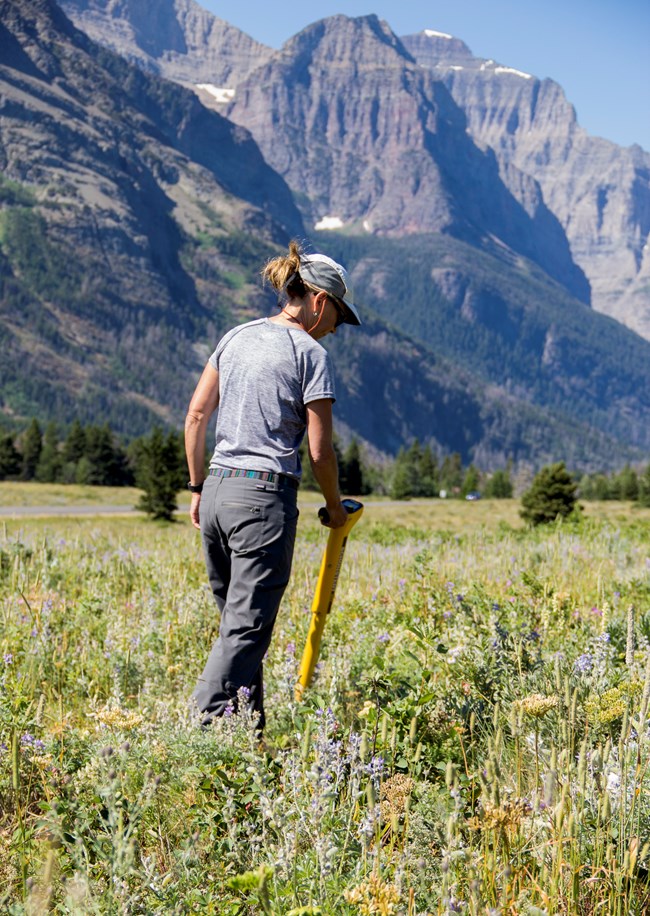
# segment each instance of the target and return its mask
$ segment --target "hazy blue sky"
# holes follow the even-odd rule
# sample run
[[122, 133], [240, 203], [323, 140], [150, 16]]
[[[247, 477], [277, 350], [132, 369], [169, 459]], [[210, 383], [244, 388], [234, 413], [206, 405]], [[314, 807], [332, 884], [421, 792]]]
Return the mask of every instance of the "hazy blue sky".
[[314, 0], [304, 3], [289, 0], [198, 0], [203, 6], [260, 41], [275, 48], [313, 21], [339, 13], [354, 17], [374, 13], [386, 20], [397, 35], [411, 34], [427, 28], [449, 33], [463, 40], [476, 56], [494, 59], [500, 63], [558, 82], [576, 109], [579, 123], [592, 134], [605, 137], [625, 146], [637, 142], [650, 152], [650, 0], [445, 0], [332, 0]]

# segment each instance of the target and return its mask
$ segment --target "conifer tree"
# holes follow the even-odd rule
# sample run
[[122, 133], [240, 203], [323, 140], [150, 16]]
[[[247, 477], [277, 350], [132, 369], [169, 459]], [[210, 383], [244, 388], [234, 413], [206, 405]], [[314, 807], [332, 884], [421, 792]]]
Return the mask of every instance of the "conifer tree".
[[645, 470], [639, 479], [639, 493], [638, 500], [640, 505], [646, 507], [650, 507], [650, 465], [649, 463]]
[[85, 451], [86, 445], [86, 436], [85, 429], [76, 418], [70, 428], [67, 436], [63, 445], [62, 454], [64, 463], [77, 463]]
[[616, 481], [618, 492], [618, 498], [622, 500], [627, 500], [634, 501], [638, 499], [639, 493], [639, 483], [637, 475], [633, 468], [627, 463], [616, 477]]
[[22, 442], [22, 464], [20, 476], [22, 480], [33, 480], [35, 476], [42, 448], [42, 432], [38, 421], [34, 418], [27, 429]]
[[455, 494], [460, 492], [463, 476], [461, 455], [456, 451], [450, 455], [445, 456], [443, 460], [440, 472], [440, 488], [450, 494]]
[[69, 430], [61, 450], [62, 463], [61, 478], [64, 483], [83, 482], [77, 478], [85, 476], [83, 471], [78, 475], [78, 466], [84, 455], [86, 442], [85, 430], [78, 420], [74, 420]]
[[479, 491], [480, 485], [480, 474], [477, 468], [471, 463], [464, 475], [461, 490], [461, 495], [466, 496], [470, 493]]
[[529, 489], [522, 495], [522, 508], [520, 512], [523, 519], [534, 526], [554, 521], [559, 517], [568, 517], [577, 507], [577, 484], [566, 468], [563, 461], [542, 468], [535, 477]]
[[172, 520], [174, 512], [177, 508], [176, 495], [178, 491], [179, 467], [178, 440], [174, 432], [164, 436], [162, 430], [157, 426], [148, 437], [141, 439], [137, 450], [136, 485], [144, 491], [137, 507], [143, 510], [155, 519]]
[[0, 479], [16, 478], [20, 473], [22, 461], [21, 456], [15, 446], [12, 436], [8, 434], [0, 436]]
[[436, 457], [430, 445], [427, 445], [422, 451], [418, 471], [419, 476], [418, 487], [419, 495], [426, 497], [433, 497], [438, 496], [439, 489], [438, 470], [438, 466]]
[[85, 478], [82, 482], [94, 485], [116, 486], [126, 483], [126, 457], [122, 449], [116, 445], [112, 432], [107, 423], [102, 426], [88, 426], [85, 430], [85, 444], [83, 457], [78, 466], [78, 477], [81, 473]]
[[36, 479], [40, 482], [53, 483], [59, 481], [62, 464], [62, 458], [59, 449], [59, 440], [57, 427], [54, 422], [50, 422], [47, 426], [43, 438], [42, 447], [35, 473]]
[[342, 464], [345, 470], [344, 484], [341, 488], [344, 495], [358, 496], [364, 494], [364, 478], [359, 445], [355, 438], [350, 443], [345, 452], [342, 460]]
[[504, 499], [511, 498], [513, 494], [513, 486], [509, 471], [505, 469], [497, 469], [488, 480], [485, 486], [485, 496], [489, 498]]
[[409, 499], [416, 495], [418, 479], [417, 467], [421, 457], [420, 445], [416, 440], [408, 450], [401, 448], [396, 457], [391, 478], [390, 497], [397, 500]]

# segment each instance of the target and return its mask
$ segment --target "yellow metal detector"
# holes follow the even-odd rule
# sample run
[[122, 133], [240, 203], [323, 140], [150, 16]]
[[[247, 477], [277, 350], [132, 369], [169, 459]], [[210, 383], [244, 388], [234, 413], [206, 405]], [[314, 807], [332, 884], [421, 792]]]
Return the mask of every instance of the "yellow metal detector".
[[[364, 507], [362, 503], [352, 499], [344, 499], [342, 503], [348, 514], [347, 520], [342, 527], [330, 530], [327, 545], [323, 557], [312, 606], [312, 615], [295, 691], [296, 701], [301, 699], [305, 688], [310, 685], [319, 654], [321, 640], [327, 617], [332, 605], [349, 533], [362, 515]], [[319, 511], [319, 517], [326, 518], [328, 513], [322, 507]]]

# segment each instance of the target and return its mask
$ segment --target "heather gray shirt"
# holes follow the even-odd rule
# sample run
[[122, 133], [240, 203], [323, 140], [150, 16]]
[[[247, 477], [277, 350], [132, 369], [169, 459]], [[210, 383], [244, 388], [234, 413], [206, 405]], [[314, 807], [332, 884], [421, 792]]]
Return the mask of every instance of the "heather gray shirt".
[[326, 397], [335, 401], [335, 394], [330, 359], [326, 350], [301, 329], [288, 328], [265, 319], [259, 319], [232, 329], [222, 338], [208, 362], [219, 372], [220, 398], [216, 423], [215, 448], [209, 467], [227, 467], [276, 472], [300, 478], [301, 471], [298, 449], [306, 429], [306, 404]]

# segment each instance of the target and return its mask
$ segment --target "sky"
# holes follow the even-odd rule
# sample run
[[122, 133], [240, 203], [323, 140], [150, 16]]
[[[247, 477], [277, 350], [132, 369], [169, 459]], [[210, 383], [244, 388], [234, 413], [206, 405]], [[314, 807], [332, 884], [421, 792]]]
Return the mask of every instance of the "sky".
[[197, 0], [204, 7], [261, 42], [275, 48], [309, 24], [326, 17], [340, 13], [353, 17], [374, 13], [387, 22], [398, 36], [431, 29], [451, 34], [465, 42], [474, 54], [543, 78], [550, 77], [560, 84], [575, 108], [579, 122], [589, 133], [625, 146], [637, 143], [650, 152], [650, 0], [444, 0], [310, 0], [306, 3], [287, 0]]

